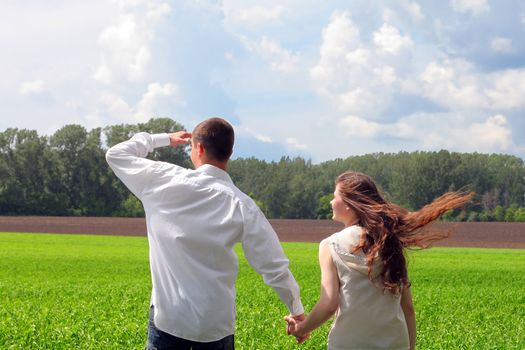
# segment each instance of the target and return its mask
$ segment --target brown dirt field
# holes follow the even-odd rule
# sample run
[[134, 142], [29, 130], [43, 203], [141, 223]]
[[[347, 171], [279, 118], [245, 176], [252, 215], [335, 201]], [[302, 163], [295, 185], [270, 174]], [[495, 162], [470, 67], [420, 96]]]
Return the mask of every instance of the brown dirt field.
[[[0, 232], [64, 233], [75, 234], [146, 236], [146, 227], [144, 218], [77, 217], [0, 217]], [[435, 246], [509, 248], [525, 249], [525, 223], [503, 223], [497, 222], [479, 223], [469, 222], [467, 223], [437, 223], [432, 226], [433, 229], [442, 230], [454, 229], [451, 237], [437, 243]], [[318, 242], [332, 233], [344, 228], [341, 224], [330, 220], [299, 220], [278, 219], [270, 221], [282, 242]]]

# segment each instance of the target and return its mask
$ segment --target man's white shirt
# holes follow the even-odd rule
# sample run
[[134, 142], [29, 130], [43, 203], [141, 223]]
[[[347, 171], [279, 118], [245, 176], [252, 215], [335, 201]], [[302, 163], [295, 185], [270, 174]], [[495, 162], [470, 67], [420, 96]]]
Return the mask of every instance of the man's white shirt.
[[235, 282], [238, 271], [238, 260], [233, 248], [236, 243], [241, 242], [245, 256], [251, 265], [278, 294], [281, 300], [293, 315], [303, 314], [304, 310], [300, 300], [299, 288], [288, 267], [289, 262], [272, 227], [253, 201], [236, 187], [226, 172], [214, 166], [206, 164], [192, 170], [168, 163], [150, 160], [145, 157], [156, 148], [170, 145], [169, 134], [158, 134], [138, 133], [129, 140], [116, 145], [108, 150], [106, 158], [113, 171], [142, 202], [146, 213], [152, 286], [151, 304], [154, 308], [154, 323], [158, 329], [185, 339], [202, 342], [216, 341], [234, 333], [235, 315]]

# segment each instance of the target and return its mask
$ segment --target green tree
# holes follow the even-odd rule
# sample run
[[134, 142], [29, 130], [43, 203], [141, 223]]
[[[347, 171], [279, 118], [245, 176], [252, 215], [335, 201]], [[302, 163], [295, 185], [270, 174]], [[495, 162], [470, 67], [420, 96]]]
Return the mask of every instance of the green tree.
[[523, 207], [521, 207], [517, 209], [515, 213], [514, 218], [516, 222], [525, 222], [525, 208]]
[[121, 204], [121, 208], [117, 212], [117, 216], [126, 217], [144, 217], [145, 213], [141, 201], [130, 192], [128, 196]]
[[504, 220], [506, 222], [514, 222], [515, 220], [515, 214], [517, 209], [517, 205], [513, 205], [505, 209]]
[[87, 214], [82, 206], [83, 198], [85, 191], [93, 190], [92, 186], [88, 188], [85, 180], [86, 172], [89, 172], [88, 165], [84, 163], [86, 160], [84, 153], [88, 137], [88, 132], [83, 126], [71, 124], [73, 125], [67, 125], [56, 131], [50, 138], [50, 144], [54, 152], [56, 152], [61, 163], [60, 179], [63, 185], [71, 215], [82, 215]]
[[63, 197], [54, 170], [58, 166], [57, 161], [47, 149], [47, 138], [38, 136], [37, 131], [22, 129], [8, 129], [0, 134], [0, 210], [1, 214], [22, 215], [60, 215], [67, 205], [62, 202]]
[[335, 196], [331, 193], [319, 197], [318, 202], [316, 213], [316, 218], [319, 219], [330, 219], [332, 216], [332, 210], [330, 202], [331, 202], [334, 197]]
[[493, 214], [495, 221], [504, 221], [505, 215], [505, 209], [502, 205], [498, 205], [494, 210], [494, 214]]
[[267, 205], [263, 202], [255, 198], [253, 192], [249, 192], [248, 195], [255, 203], [264, 214], [267, 215], [268, 209]]

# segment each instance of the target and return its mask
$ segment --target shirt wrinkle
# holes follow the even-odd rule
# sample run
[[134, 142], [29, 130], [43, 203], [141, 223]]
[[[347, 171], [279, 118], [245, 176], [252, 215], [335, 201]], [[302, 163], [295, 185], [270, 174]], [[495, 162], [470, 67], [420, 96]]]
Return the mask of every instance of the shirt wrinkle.
[[150, 135], [146, 133], [138, 133], [129, 140], [110, 148], [106, 155], [107, 161], [116, 174], [141, 200], [146, 213], [152, 286], [151, 305], [155, 305], [154, 324], [162, 331], [190, 340], [202, 342], [216, 341], [234, 333], [235, 317], [235, 282], [238, 272], [238, 258], [233, 249], [235, 243], [242, 242], [246, 260], [263, 276], [263, 280], [275, 290], [293, 315], [304, 313], [299, 294], [299, 288], [288, 267], [288, 262], [275, 232], [251, 198], [238, 189], [224, 170], [208, 164], [203, 165], [193, 171], [173, 164], [148, 160], [144, 151], [169, 144], [169, 136], [165, 134]]

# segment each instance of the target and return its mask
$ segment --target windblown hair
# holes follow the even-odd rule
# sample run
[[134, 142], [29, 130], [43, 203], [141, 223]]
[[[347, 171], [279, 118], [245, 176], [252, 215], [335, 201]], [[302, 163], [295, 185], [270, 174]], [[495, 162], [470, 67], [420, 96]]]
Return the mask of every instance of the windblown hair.
[[227, 161], [233, 153], [234, 137], [234, 131], [232, 126], [225, 120], [221, 118], [210, 118], [198, 124], [194, 129], [191, 136], [198, 142], [202, 143], [207, 154], [211, 159], [219, 161]]
[[416, 212], [410, 212], [403, 208], [387, 201], [382, 197], [372, 179], [367, 175], [357, 172], [348, 171], [337, 177], [336, 183], [345, 203], [357, 213], [359, 224], [364, 229], [364, 233], [358, 245], [354, 248], [354, 252], [362, 249], [366, 256], [368, 268], [368, 276], [372, 280], [372, 264], [378, 255], [383, 265], [381, 276], [384, 290], [388, 290], [393, 294], [399, 294], [403, 287], [411, 286], [408, 277], [404, 249], [414, 247], [426, 248], [435, 241], [448, 237], [450, 232], [440, 231], [420, 230], [426, 225], [437, 219], [447, 211], [462, 206], [472, 199], [475, 193], [447, 192]]

